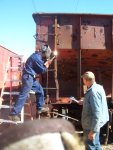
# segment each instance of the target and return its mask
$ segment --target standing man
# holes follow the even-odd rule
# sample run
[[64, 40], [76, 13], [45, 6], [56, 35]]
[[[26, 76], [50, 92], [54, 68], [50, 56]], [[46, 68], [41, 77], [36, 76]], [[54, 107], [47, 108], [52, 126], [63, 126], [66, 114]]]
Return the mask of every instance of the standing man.
[[[36, 107], [37, 113], [47, 112], [48, 110], [48, 108], [44, 108], [44, 92], [42, 87], [38, 81], [36, 79], [36, 75], [39, 74], [44, 73], [48, 70], [47, 69], [52, 62], [52, 61], [53, 60], [49, 59], [52, 53], [52, 52], [48, 45], [45, 45], [41, 46], [40, 44], [36, 46], [39, 48], [28, 58], [25, 64], [24, 71], [23, 69], [22, 81], [22, 85], [20, 93], [16, 102], [9, 116], [9, 119], [15, 121], [20, 121], [20, 117], [19, 119], [18, 115], [21, 111], [27, 99], [28, 95], [31, 89], [32, 90], [35, 92], [36, 98]], [[45, 57], [47, 61], [44, 64], [43, 57]]]
[[[84, 134], [85, 142], [85, 149], [88, 150], [101, 150], [100, 142], [99, 138], [100, 130], [101, 127], [106, 124], [109, 119], [109, 116], [107, 102], [105, 92], [102, 86], [96, 83], [95, 80], [95, 76], [92, 72], [88, 71], [89, 72], [85, 72], [82, 76], [84, 85], [85, 85], [87, 86], [87, 90], [85, 94], [83, 103], [82, 120], [82, 125]], [[81, 105], [81, 100], [80, 103]]]

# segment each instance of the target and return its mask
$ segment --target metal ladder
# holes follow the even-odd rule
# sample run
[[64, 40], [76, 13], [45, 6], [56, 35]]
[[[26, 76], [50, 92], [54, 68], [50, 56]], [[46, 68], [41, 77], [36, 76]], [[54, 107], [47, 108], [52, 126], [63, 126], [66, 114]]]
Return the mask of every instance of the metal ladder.
[[[59, 85], [57, 77], [57, 58], [56, 58], [52, 61], [54, 61], [53, 64], [54, 62], [53, 67], [54, 68], [48, 68], [47, 72], [46, 81], [46, 87], [43, 88], [46, 90], [46, 94], [47, 102], [49, 101], [49, 92], [47, 91], [52, 90], [56, 90], [56, 100], [60, 99], [59, 98]], [[53, 72], [54, 78], [54, 83], [55, 83], [54, 87], [49, 87], [49, 73], [50, 73]]]
[[[23, 65], [22, 60], [23, 56], [13, 55], [14, 56], [9, 56], [8, 59], [8, 61], [5, 72], [4, 77], [3, 83], [0, 96], [3, 101], [1, 106], [0, 104], [0, 112], [3, 109], [10, 109], [11, 111], [13, 103], [13, 98], [14, 96], [18, 96], [19, 95], [19, 91], [14, 91], [13, 83], [14, 85], [15, 83], [15, 86], [19, 87], [21, 83], [21, 78], [23, 69]], [[19, 123], [23, 123], [24, 121], [24, 106], [20, 114], [21, 118], [22, 119], [18, 122], [16, 122], [6, 119], [0, 119], [0, 123], [4, 123], [2, 122], [8, 123], [12, 123], [16, 124]], [[5, 99], [5, 97], [9, 98], [9, 103], [11, 104], [7, 105], [5, 104], [4, 106], [3, 103], [8, 102]], [[14, 79], [15, 77], [15, 72], [17, 76], [17, 74], [19, 74], [19, 78], [18, 79]], [[9, 82], [9, 88], [7, 89], [6, 85], [8, 84]], [[16, 63], [18, 64], [15, 64]]]
[[[57, 74], [57, 55], [56, 58], [52, 61], [54, 61], [54, 64], [52, 69], [50, 68], [48, 68], [47, 72], [46, 87], [44, 89], [46, 90], [46, 94], [47, 102], [49, 101], [49, 97], [48, 90], [56, 90], [56, 101], [59, 100], [59, 86]], [[54, 36], [54, 51], [58, 52], [57, 51], [58, 39], [57, 40], [58, 35], [58, 31], [57, 30], [59, 27], [58, 21], [56, 16], [55, 18], [54, 25], [54, 33], [53, 34], [49, 33], [47, 34], [50, 35]], [[48, 85], [49, 81], [49, 72], [53, 72], [54, 74], [55, 87], [49, 87], [49, 83]]]
[[[56, 90], [56, 91], [55, 95], [56, 94], [54, 98], [56, 98], [56, 101], [59, 100], [59, 85], [57, 75], [57, 57], [53, 60], [54, 62], [54, 66], [52, 68], [48, 68], [47, 70], [46, 79], [46, 83], [42, 86], [46, 93], [45, 100], [46, 98], [46, 104], [48, 107], [48, 102], [50, 102], [51, 104], [49, 92], [51, 90]], [[57, 17], [55, 17], [54, 25], [52, 27], [54, 28], [54, 32], [51, 33], [51, 31], [46, 33], [44, 33], [40, 31], [39, 30], [39, 34], [38, 32], [34, 37], [36, 39], [36, 43], [39, 42], [39, 43], [43, 42], [44, 43], [48, 43], [49, 45], [49, 41], [47, 40], [45, 40], [45, 35], [48, 36], [55, 36], [53, 37], [54, 39], [54, 51], [57, 51], [58, 39], [57, 40], [58, 34], [59, 36], [57, 29], [58, 31], [59, 25], [57, 19]], [[49, 79], [50, 81], [49, 76], [50, 72], [53, 72], [54, 74], [54, 79], [55, 85], [53, 86], [49, 86]], [[44, 78], [43, 77], [43, 74], [42, 76], [41, 74], [40, 77]], [[41, 83], [43, 84], [43, 78], [42, 81]], [[36, 118], [38, 118], [37, 115]], [[44, 35], [44, 39], [43, 37]]]
[[[53, 97], [57, 99], [55, 100], [59, 100], [59, 85], [57, 75], [57, 59], [56, 57], [53, 61], [53, 64], [51, 65], [54, 65], [47, 69], [47, 70], [44, 81], [45, 81], [46, 78], [46, 81], [43, 86], [43, 74], [41, 74], [38, 78], [38, 79], [42, 84], [43, 90], [44, 88], [45, 96], [45, 106], [49, 108], [49, 104], [51, 104], [51, 98], [49, 94], [50, 93], [48, 92], [52, 90], [56, 92], [53, 93], [55, 93], [55, 97]], [[49, 86], [51, 85], [49, 85], [50, 77], [49, 75], [52, 71], [52, 75], [54, 76], [54, 85]], [[41, 114], [36, 114], [36, 118], [40, 119], [46, 116], [47, 117], [49, 118], [50, 114], [50, 112], [47, 113], [49, 114], [44, 116]]]

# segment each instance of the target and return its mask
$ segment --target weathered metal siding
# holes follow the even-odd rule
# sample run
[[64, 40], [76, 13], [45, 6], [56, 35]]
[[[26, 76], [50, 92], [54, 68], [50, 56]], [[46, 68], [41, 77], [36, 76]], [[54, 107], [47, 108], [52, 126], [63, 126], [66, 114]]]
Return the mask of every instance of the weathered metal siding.
[[[33, 14], [33, 17], [37, 25], [36, 28], [36, 34], [38, 35], [36, 39], [36, 44], [37, 46], [37, 42], [41, 42], [48, 43], [52, 49], [54, 49], [55, 37], [55, 36], [57, 36], [58, 63], [58, 78], [60, 86], [60, 95], [63, 96], [67, 96], [74, 95], [77, 97], [79, 97], [83, 95], [82, 82], [80, 77], [83, 72], [89, 70], [93, 71], [96, 75], [97, 82], [98, 82], [103, 85], [106, 91], [107, 95], [111, 95], [112, 91], [112, 35], [112, 22], [113, 16], [111, 15], [77, 14], [45, 14], [41, 13], [43, 14]], [[56, 35], [54, 30], [55, 26], [55, 18], [57, 18], [57, 35]]]
[[[7, 71], [6, 73], [6, 69], [8, 62], [9, 55], [10, 56], [15, 56], [13, 55], [17, 56], [19, 55], [9, 50], [4, 47], [0, 46], [0, 88], [2, 88], [5, 75], [7, 73], [7, 78], [5, 86], [7, 88], [11, 87], [10, 86], [10, 71], [12, 71], [12, 81], [13, 80], [18, 80], [20, 79], [20, 75], [17, 69], [15, 72], [14, 69], [12, 70], [11, 69], [10, 67], [8, 73]], [[19, 65], [18, 60], [17, 58], [13, 58], [12, 67], [18, 67], [18, 63]], [[12, 86], [14, 87], [19, 85], [19, 82], [12, 82]]]
[[111, 50], [111, 28], [112, 30], [111, 25], [111, 18], [103, 16], [82, 16], [81, 19], [81, 49], [96, 49], [94, 50], [98, 49]]

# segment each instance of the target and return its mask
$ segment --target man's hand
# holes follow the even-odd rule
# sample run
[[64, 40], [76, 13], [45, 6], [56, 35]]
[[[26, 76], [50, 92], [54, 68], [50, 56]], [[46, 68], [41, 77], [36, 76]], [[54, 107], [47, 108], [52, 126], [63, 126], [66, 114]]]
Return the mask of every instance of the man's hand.
[[79, 105], [83, 105], [83, 101], [85, 100], [82, 99], [81, 98], [78, 102]]
[[88, 139], [91, 140], [93, 140], [95, 137], [95, 133], [92, 131], [90, 131], [88, 135]]

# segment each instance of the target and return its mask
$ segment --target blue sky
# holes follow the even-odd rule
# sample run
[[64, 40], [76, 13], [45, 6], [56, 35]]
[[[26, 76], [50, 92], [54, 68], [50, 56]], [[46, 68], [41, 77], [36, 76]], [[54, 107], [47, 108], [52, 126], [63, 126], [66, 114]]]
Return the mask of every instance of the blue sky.
[[37, 12], [56, 12], [61, 13], [59, 12], [66, 13], [86, 13], [105, 14], [113, 14], [113, 0], [0, 0], [0, 45], [1, 45], [18, 54], [23, 55], [27, 57], [32, 53], [34, 52], [35, 48], [35, 40], [32, 35], [35, 35], [36, 30], [36, 26], [34, 21], [32, 17], [32, 14]]

